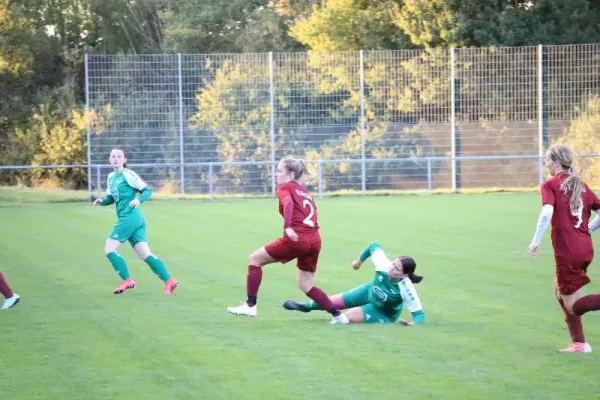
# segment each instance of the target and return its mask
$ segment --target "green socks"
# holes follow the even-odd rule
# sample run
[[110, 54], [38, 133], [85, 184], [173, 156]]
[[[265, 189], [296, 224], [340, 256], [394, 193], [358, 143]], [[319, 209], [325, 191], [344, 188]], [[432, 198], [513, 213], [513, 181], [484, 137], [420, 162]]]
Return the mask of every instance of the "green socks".
[[110, 252], [107, 256], [108, 260], [110, 261], [112, 265], [115, 270], [123, 280], [127, 279], [131, 277], [124, 259], [119, 255], [115, 252]]
[[316, 305], [316, 302], [312, 300], [310, 300], [304, 304], [304, 307], [307, 307], [305, 308], [312, 311], [317, 310], [321, 310], [321, 309], [317, 303]]
[[165, 266], [161, 260], [151, 255], [144, 260], [150, 267], [153, 272], [165, 283], [170, 277], [170, 276]]

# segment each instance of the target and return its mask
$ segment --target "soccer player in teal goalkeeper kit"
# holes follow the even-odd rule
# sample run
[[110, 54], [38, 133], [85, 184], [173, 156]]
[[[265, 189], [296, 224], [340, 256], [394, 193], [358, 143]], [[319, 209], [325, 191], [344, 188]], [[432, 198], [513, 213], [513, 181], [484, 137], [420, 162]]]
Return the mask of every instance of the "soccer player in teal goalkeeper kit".
[[124, 150], [117, 148], [111, 150], [109, 161], [115, 170], [108, 175], [107, 190], [104, 199], [96, 199], [93, 204], [107, 206], [116, 203], [117, 221], [105, 242], [105, 254], [122, 280], [121, 285], [112, 292], [116, 294], [120, 294], [136, 286], [136, 281], [132, 279], [124, 259], [116, 251], [123, 242], [128, 241], [142, 260], [146, 262], [157, 276], [165, 283], [164, 290], [165, 295], [171, 295], [178, 286], [178, 282], [170, 276], [162, 261], [151, 253], [148, 242], [145, 219], [138, 206], [148, 199], [152, 193], [144, 181], [133, 171], [127, 168], [127, 161]]
[[[392, 261], [388, 259], [378, 243], [371, 243], [362, 253], [359, 258], [352, 262], [352, 267], [357, 270], [370, 256], [375, 266], [375, 277], [372, 281], [359, 286], [353, 289], [331, 297], [332, 302], [341, 309], [350, 309], [345, 312], [351, 323], [391, 323], [398, 322], [406, 326], [424, 323], [424, 313], [414, 285], [420, 282], [424, 278], [414, 274], [417, 265], [412, 258], [407, 256], [400, 256]], [[306, 312], [319, 309], [317, 305], [312, 301], [302, 304], [288, 299], [283, 305], [285, 309]], [[399, 318], [405, 304], [412, 315], [412, 322]]]

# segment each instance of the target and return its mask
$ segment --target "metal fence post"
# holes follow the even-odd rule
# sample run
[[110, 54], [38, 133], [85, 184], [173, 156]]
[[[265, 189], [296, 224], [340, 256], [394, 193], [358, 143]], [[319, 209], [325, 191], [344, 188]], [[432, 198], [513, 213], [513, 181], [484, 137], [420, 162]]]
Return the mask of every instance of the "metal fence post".
[[458, 187], [457, 182], [457, 162], [456, 158], [457, 154], [456, 115], [456, 82], [455, 59], [456, 48], [450, 48], [450, 70], [451, 112], [450, 117], [451, 121], [451, 166], [452, 192], [455, 193]]
[[538, 88], [538, 150], [539, 158], [538, 163], [539, 181], [540, 185], [544, 180], [544, 153], [548, 143], [548, 135], [546, 105], [545, 98], [547, 94], [545, 76], [546, 78], [546, 70], [547, 66], [544, 59], [545, 57], [544, 46], [540, 44], [538, 47], [538, 55], [537, 76], [538, 80], [537, 84]]
[[97, 189], [98, 193], [97, 198], [102, 198], [101, 179], [101, 166], [99, 165], [97, 165]]
[[361, 49], [359, 53], [360, 61], [360, 115], [361, 143], [362, 177], [361, 181], [362, 183], [361, 188], [363, 196], [366, 194], [366, 167], [365, 142], [365, 136], [366, 132], [365, 121], [365, 98], [364, 93], [365, 89], [364, 80], [364, 53]]
[[274, 84], [273, 61], [273, 53], [269, 51], [269, 75], [270, 97], [270, 126], [271, 148], [271, 158], [272, 192], [272, 196], [275, 196], [276, 190], [276, 182], [275, 141], [275, 102], [274, 91], [275, 89]]
[[209, 198], [212, 202], [214, 194], [213, 183], [213, 163], [209, 163]]
[[323, 162], [319, 161], [317, 163], [317, 169], [318, 189], [318, 193], [319, 199], [322, 199], [323, 195], [322, 176], [322, 163]]
[[431, 158], [428, 158], [427, 161], [427, 174], [428, 190], [428, 194], [431, 195], [432, 195], [432, 162]]
[[182, 197], [185, 195], [185, 179], [184, 156], [184, 119], [183, 96], [182, 67], [182, 56], [179, 52], [178, 57], [178, 78], [179, 100], [179, 124], [180, 146], [180, 193]]
[[86, 114], [86, 124], [87, 146], [88, 183], [88, 197], [91, 202], [93, 195], [92, 183], [91, 168], [91, 128], [89, 100], [90, 99], [89, 88], [89, 73], [88, 58], [88, 54], [85, 54], [84, 59], [85, 88]]

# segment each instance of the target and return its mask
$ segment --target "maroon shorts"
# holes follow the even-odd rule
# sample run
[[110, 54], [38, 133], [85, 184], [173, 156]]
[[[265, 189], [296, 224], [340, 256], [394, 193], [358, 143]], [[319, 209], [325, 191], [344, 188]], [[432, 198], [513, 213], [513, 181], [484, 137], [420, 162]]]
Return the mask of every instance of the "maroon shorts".
[[557, 260], [556, 267], [556, 277], [559, 290], [562, 295], [571, 295], [591, 281], [587, 275], [587, 269], [592, 260], [570, 262], [561, 260]]
[[321, 247], [321, 239], [318, 232], [308, 237], [300, 237], [300, 240], [294, 242], [285, 236], [274, 241], [265, 246], [266, 252], [273, 258], [279, 262], [284, 264], [294, 259], [297, 259], [297, 268], [303, 271], [315, 273], [316, 272], [319, 255]]

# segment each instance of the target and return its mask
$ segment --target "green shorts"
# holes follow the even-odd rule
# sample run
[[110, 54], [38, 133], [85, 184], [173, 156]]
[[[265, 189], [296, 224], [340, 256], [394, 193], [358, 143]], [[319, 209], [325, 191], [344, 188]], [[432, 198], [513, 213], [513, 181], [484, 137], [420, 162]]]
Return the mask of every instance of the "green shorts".
[[369, 293], [372, 287], [372, 283], [369, 282], [359, 286], [346, 292], [342, 293], [342, 299], [347, 309], [348, 308], [361, 307], [364, 317], [364, 323], [392, 323], [396, 321], [396, 319], [389, 316], [390, 315], [380, 308], [369, 303]]
[[148, 242], [148, 236], [147, 238], [145, 218], [135, 217], [119, 219], [114, 226], [108, 237], [111, 239], [117, 240], [123, 243], [128, 240], [132, 247], [141, 242]]

